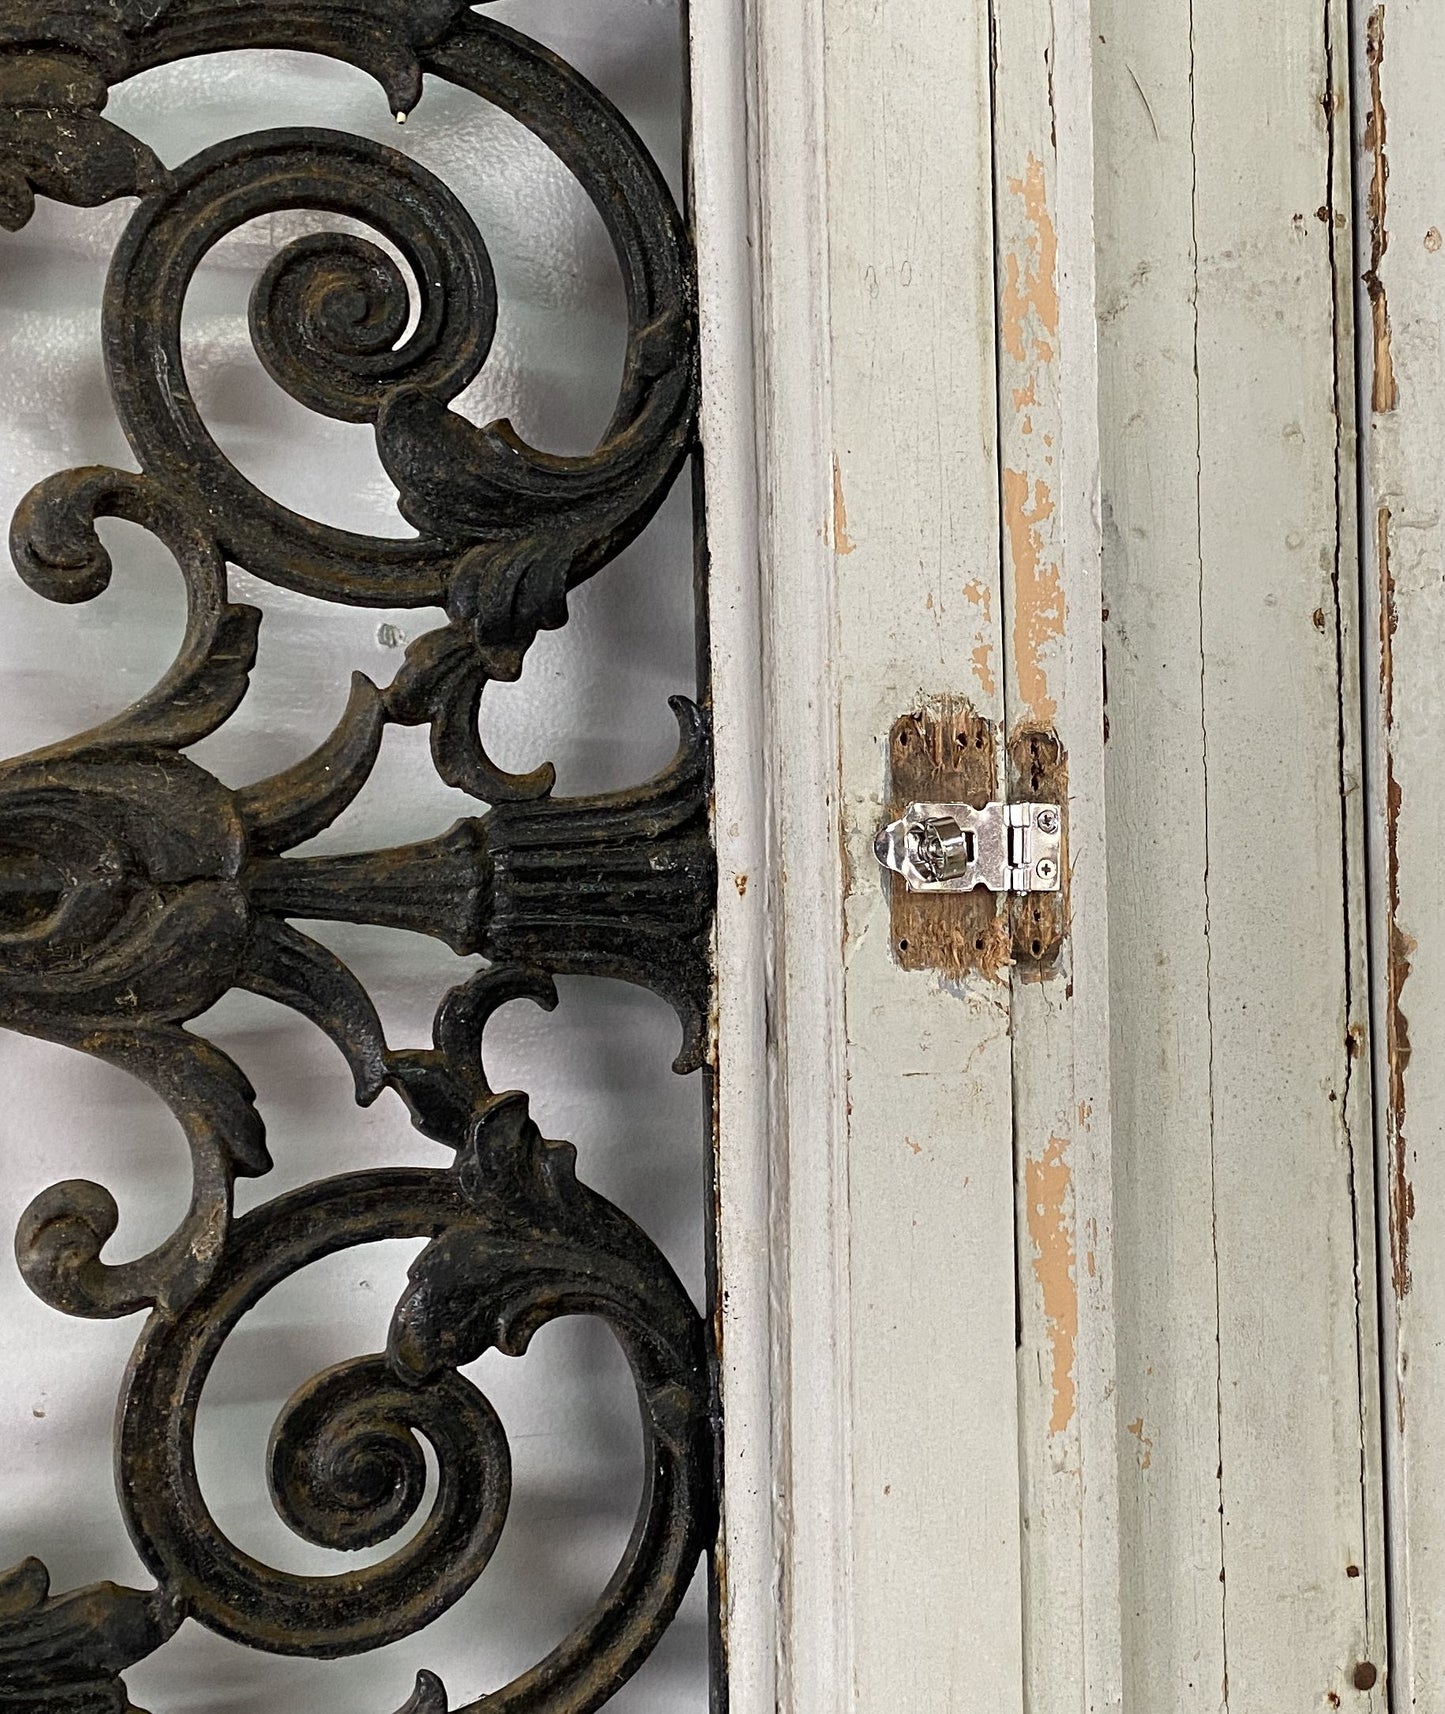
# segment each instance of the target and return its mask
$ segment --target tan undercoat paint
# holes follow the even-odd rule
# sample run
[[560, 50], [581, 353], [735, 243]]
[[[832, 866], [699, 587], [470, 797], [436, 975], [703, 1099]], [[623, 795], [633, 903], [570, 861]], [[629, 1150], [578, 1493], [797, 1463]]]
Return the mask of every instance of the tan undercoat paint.
[[1051, 1345], [1053, 1406], [1049, 1425], [1051, 1435], [1063, 1434], [1073, 1422], [1076, 1402], [1075, 1362], [1079, 1322], [1078, 1288], [1072, 1214], [1073, 1186], [1066, 1138], [1052, 1137], [1042, 1156], [1026, 1161], [1027, 1223], [1034, 1251], [1033, 1269], [1040, 1291]]
[[848, 534], [847, 512], [839, 460], [835, 453], [833, 460], [833, 535], [832, 544], [836, 554], [843, 556], [851, 554], [856, 545]]
[[[1011, 253], [1006, 259], [1001, 308], [1001, 335], [1005, 351], [1016, 363], [1025, 363], [1028, 334], [1033, 331], [1033, 353], [1038, 362], [1052, 362], [1059, 324], [1059, 299], [1057, 287], [1057, 235], [1049, 207], [1043, 162], [1030, 152], [1023, 176], [1007, 180], [1009, 192], [1021, 199], [1031, 232], [1025, 254]], [[1031, 312], [1038, 322], [1035, 328], [1028, 327]]]
[[993, 592], [991, 586], [978, 579], [973, 579], [963, 587], [965, 596], [977, 609], [979, 616], [976, 642], [971, 656], [979, 687], [984, 696], [991, 698], [997, 695], [998, 689], [994, 667], [993, 646]]
[[1013, 634], [1020, 696], [1030, 720], [1043, 728], [1054, 725], [1058, 705], [1049, 692], [1045, 648], [1064, 634], [1065, 608], [1059, 564], [1047, 551], [1045, 531], [1055, 512], [1051, 489], [1043, 477], [1035, 477], [1031, 486], [1028, 472], [1006, 468], [1002, 477], [1004, 517], [1014, 584]]
[[[1038, 725], [1051, 726], [1057, 717], [1057, 700], [1049, 691], [1047, 660], [1049, 650], [1064, 634], [1066, 615], [1054, 521], [1056, 508], [1051, 479], [1052, 454], [1044, 450], [1036, 466], [1031, 459], [1022, 468], [1006, 467], [1002, 474], [1002, 502], [1013, 599], [1012, 627], [1021, 713]], [[1017, 437], [1010, 437], [1015, 451], [1035, 438], [1033, 410], [1040, 403], [1039, 372], [1056, 360], [1060, 310], [1057, 280], [1058, 246], [1043, 162], [1030, 152], [1023, 174], [1007, 178], [1007, 191], [1023, 205], [1025, 240], [1006, 256], [1000, 290], [1000, 335], [1003, 354], [1023, 370], [1020, 384], [1008, 389], [1017, 417]], [[1044, 447], [1052, 445], [1052, 435], [1044, 435]]]

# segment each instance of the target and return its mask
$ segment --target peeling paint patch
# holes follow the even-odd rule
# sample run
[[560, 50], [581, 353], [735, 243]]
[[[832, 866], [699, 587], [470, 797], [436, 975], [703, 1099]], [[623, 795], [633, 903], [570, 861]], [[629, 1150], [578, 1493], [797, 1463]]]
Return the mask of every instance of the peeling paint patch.
[[1059, 299], [1057, 287], [1057, 234], [1048, 205], [1044, 164], [1030, 151], [1023, 177], [1008, 179], [1008, 190], [1021, 199], [1030, 232], [1023, 255], [1012, 253], [1006, 258], [1001, 307], [1002, 335], [1006, 351], [1017, 364], [1026, 362], [1028, 334], [1027, 321], [1032, 312], [1040, 327], [1033, 340], [1033, 353], [1039, 362], [1052, 362], [1059, 323]]
[[1045, 660], [1047, 648], [1063, 636], [1065, 609], [1060, 567], [1046, 552], [1044, 529], [1056, 511], [1050, 487], [1041, 477], [1030, 480], [1027, 472], [1006, 468], [1002, 476], [1004, 517], [1014, 581], [1013, 639], [1019, 694], [1032, 720], [1043, 726], [1054, 725], [1058, 704], [1050, 694]]
[[1376, 5], [1367, 20], [1366, 55], [1369, 76], [1370, 98], [1362, 145], [1371, 162], [1367, 203], [1371, 258], [1364, 279], [1372, 310], [1373, 361], [1372, 410], [1383, 414], [1397, 409], [1398, 387], [1393, 362], [1391, 327], [1386, 290], [1379, 271], [1389, 244], [1387, 221], [1388, 192], [1387, 116], [1382, 93], [1382, 72], [1385, 44], [1385, 5]]
[[1126, 1425], [1127, 1432], [1134, 1436], [1139, 1443], [1138, 1467], [1141, 1472], [1149, 1470], [1152, 1464], [1153, 1441], [1144, 1431], [1144, 1419], [1142, 1415], [1134, 1421]]
[[1074, 1420], [1076, 1404], [1075, 1362], [1079, 1323], [1078, 1290], [1075, 1247], [1071, 1221], [1073, 1197], [1072, 1172], [1067, 1157], [1068, 1142], [1064, 1138], [1052, 1137], [1042, 1157], [1025, 1160], [1027, 1222], [1034, 1253], [1033, 1271], [1040, 1290], [1052, 1355], [1052, 1408], [1049, 1427], [1051, 1436], [1066, 1432]]
[[994, 670], [993, 651], [993, 607], [991, 586], [981, 580], [975, 579], [966, 584], [964, 590], [965, 597], [978, 609], [980, 615], [976, 641], [971, 657], [980, 691], [986, 697], [991, 698], [997, 696], [997, 683]]
[[839, 459], [835, 453], [833, 460], [833, 545], [835, 553], [845, 556], [853, 553], [856, 544], [848, 534], [846, 506]]
[[[911, 802], [960, 802], [982, 805], [998, 795], [998, 729], [963, 699], [941, 695], [895, 721], [889, 735], [887, 777], [884, 790], [885, 816], [891, 820]], [[1006, 979], [1013, 943], [1003, 899], [980, 888], [961, 894], [931, 895], [910, 894], [897, 876], [890, 876], [890, 929], [893, 960], [903, 969], [929, 971], [960, 978], [975, 972], [990, 982]]]
[[1046, 371], [1057, 361], [1060, 320], [1057, 234], [1050, 207], [1049, 178], [1044, 162], [1030, 151], [1021, 174], [1005, 178], [1008, 199], [999, 287], [999, 328], [1004, 448], [1001, 494], [1010, 595], [1012, 663], [1022, 713], [1035, 724], [1051, 728], [1057, 717], [1057, 702], [1049, 693], [1048, 663], [1064, 630], [1065, 614], [1053, 473], [1058, 404], [1055, 385]]
[[1395, 585], [1391, 562], [1390, 507], [1380, 507], [1377, 516], [1377, 548], [1380, 584], [1380, 685], [1386, 744], [1386, 841], [1388, 897], [1386, 1046], [1388, 1070], [1387, 1107], [1387, 1137], [1390, 1167], [1388, 1193], [1392, 1284], [1397, 1301], [1407, 1296], [1412, 1284], [1409, 1259], [1410, 1231], [1415, 1212], [1415, 1193], [1409, 1177], [1406, 1138], [1406, 1075], [1411, 1055], [1409, 1025], [1401, 1004], [1402, 991], [1410, 975], [1417, 942], [1401, 928], [1398, 841], [1402, 794], [1395, 772], [1391, 743], [1394, 724], [1393, 646], [1398, 620]]

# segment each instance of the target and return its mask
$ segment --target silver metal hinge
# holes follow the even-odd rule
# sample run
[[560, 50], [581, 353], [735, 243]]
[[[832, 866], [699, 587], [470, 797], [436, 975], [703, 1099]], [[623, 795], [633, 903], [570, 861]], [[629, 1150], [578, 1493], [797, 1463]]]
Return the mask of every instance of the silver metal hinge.
[[958, 803], [912, 803], [900, 818], [881, 829], [875, 841], [875, 854], [884, 866], [903, 877], [909, 892], [958, 893], [981, 887], [994, 892], [1029, 893], [1059, 891], [1061, 882], [1062, 812], [1056, 804], [990, 802], [981, 808]]

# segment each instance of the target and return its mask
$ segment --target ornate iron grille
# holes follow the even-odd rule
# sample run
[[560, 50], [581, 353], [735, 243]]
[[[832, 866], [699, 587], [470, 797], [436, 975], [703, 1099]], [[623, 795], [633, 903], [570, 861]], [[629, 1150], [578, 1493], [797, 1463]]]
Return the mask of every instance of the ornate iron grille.
[[[520, 1354], [539, 1327], [564, 1314], [603, 1317], [631, 1362], [644, 1426], [647, 1474], [641, 1510], [621, 1564], [584, 1623], [531, 1672], [465, 1706], [471, 1714], [582, 1714], [608, 1701], [665, 1630], [715, 1529], [715, 1421], [705, 1325], [658, 1248], [624, 1212], [578, 1180], [572, 1147], [542, 1140], [522, 1095], [492, 1091], [480, 1048], [490, 1014], [519, 996], [552, 1006], [556, 973], [617, 975], [665, 995], [684, 1026], [679, 1071], [703, 1063], [715, 870], [709, 833], [707, 716], [679, 699], [680, 750], [664, 775], [628, 793], [554, 798], [552, 770], [511, 775], [486, 755], [476, 721], [486, 685], [516, 678], [537, 632], [566, 622], [568, 593], [638, 536], [695, 450], [697, 367], [689, 235], [659, 171], [619, 113], [576, 71], [532, 40], [451, 0], [0, 0], [0, 224], [18, 229], [42, 195], [84, 206], [139, 195], [109, 272], [102, 333], [113, 398], [141, 471], [87, 468], [50, 476], [20, 504], [10, 541], [19, 575], [53, 601], [90, 600], [111, 576], [97, 520], [124, 518], [158, 537], [183, 572], [189, 611], [180, 655], [160, 682], [119, 716], [71, 740], [0, 764], [0, 1023], [117, 1064], [161, 1095], [183, 1127], [194, 1163], [191, 1207], [176, 1233], [138, 1261], [103, 1259], [119, 1215], [110, 1192], [88, 1181], [54, 1185], [23, 1213], [15, 1246], [24, 1280], [49, 1306], [74, 1317], [147, 1316], [124, 1383], [116, 1431], [119, 1504], [156, 1588], [91, 1587], [54, 1596], [36, 1559], [0, 1577], [0, 1707], [126, 1714], [123, 1671], [163, 1645], [186, 1617], [257, 1650], [334, 1659], [409, 1636], [453, 1604], [486, 1568], [508, 1513], [510, 1452], [496, 1412], [460, 1369], [490, 1348]], [[487, 99], [536, 133], [582, 183], [604, 220], [624, 277], [630, 332], [619, 400], [600, 445], [585, 458], [543, 454], [502, 421], [479, 429], [448, 407], [486, 361], [498, 310], [492, 263], [470, 215], [437, 178], [396, 150], [329, 129], [275, 129], [220, 144], [173, 169], [102, 115], [109, 87], [152, 66], [238, 46], [314, 50], [370, 72], [403, 115], [432, 75]], [[321, 1373], [286, 1404], [268, 1451], [274, 1505], [300, 1537], [335, 1550], [377, 1547], [413, 1522], [427, 1483], [421, 1436], [435, 1449], [439, 1488], [421, 1529], [380, 1563], [326, 1579], [271, 1570], [234, 1547], [208, 1512], [194, 1466], [195, 1417], [205, 1377], [238, 1319], [281, 1282], [324, 1255], [395, 1237], [427, 1240], [393, 1316], [386, 1350]], [[304, 236], [275, 255], [251, 295], [250, 330], [263, 365], [295, 399], [329, 417], [369, 424], [415, 539], [362, 537], [298, 515], [254, 487], [221, 452], [199, 416], [181, 361], [181, 310], [194, 269], [217, 240], [256, 216], [298, 207], [358, 218], [391, 241], [410, 265], [414, 288], [380, 245], [345, 233]], [[236, 1063], [184, 1026], [234, 987], [278, 999], [319, 1024], [347, 1059], [360, 1103], [395, 1089], [421, 1131], [453, 1153], [442, 1165], [344, 1174], [233, 1216], [232, 1187], [271, 1164], [252, 1088]], [[389, 686], [357, 675], [343, 720], [299, 766], [230, 790], [184, 753], [228, 719], [245, 697], [262, 615], [228, 598], [228, 562], [276, 585], [356, 606], [443, 606], [447, 623], [415, 640]], [[398, 849], [322, 858], [287, 855], [337, 817], [368, 780], [387, 724], [426, 725], [440, 778], [490, 806], [441, 837]], [[390, 1046], [369, 995], [343, 963], [294, 925], [308, 917], [407, 927], [490, 963], [441, 999], [430, 1047]], [[446, 1714], [447, 1690], [423, 1673], [410, 1714]]]

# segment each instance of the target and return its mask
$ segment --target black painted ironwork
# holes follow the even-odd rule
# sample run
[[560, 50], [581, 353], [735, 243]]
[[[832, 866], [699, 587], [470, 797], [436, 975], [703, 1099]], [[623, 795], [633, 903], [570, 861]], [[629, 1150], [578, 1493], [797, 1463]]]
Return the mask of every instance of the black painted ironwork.
[[[109, 1060], [156, 1090], [183, 1125], [193, 1158], [193, 1198], [180, 1229], [138, 1261], [103, 1259], [118, 1213], [109, 1191], [88, 1181], [56, 1184], [23, 1213], [15, 1247], [24, 1279], [55, 1310], [100, 1318], [149, 1311], [125, 1381], [117, 1425], [119, 1502], [156, 1589], [100, 1585], [54, 1596], [34, 1559], [0, 1577], [0, 1708], [125, 1714], [122, 1671], [162, 1645], [187, 1616], [260, 1650], [320, 1657], [351, 1655], [414, 1633], [457, 1600], [485, 1569], [508, 1512], [509, 1451], [493, 1407], [459, 1370], [490, 1347], [519, 1354], [538, 1327], [566, 1313], [604, 1317], [632, 1363], [646, 1435], [645, 1499], [622, 1563], [587, 1620], [531, 1673], [465, 1706], [470, 1714], [583, 1714], [604, 1704], [647, 1654], [674, 1613], [715, 1524], [715, 1462], [705, 1326], [670, 1267], [638, 1225], [576, 1177], [573, 1149], [541, 1139], [522, 1096], [491, 1090], [480, 1047], [488, 1017], [518, 996], [551, 1006], [555, 973], [618, 975], [664, 994], [682, 1018], [681, 1071], [703, 1062], [714, 870], [707, 816], [708, 735], [704, 713], [678, 700], [681, 749], [663, 776], [630, 793], [558, 800], [550, 768], [512, 776], [485, 754], [476, 720], [485, 685], [515, 678], [538, 631], [565, 623], [568, 593], [637, 537], [694, 451], [697, 372], [689, 237], [657, 167], [610, 103], [552, 52], [454, 0], [0, 0], [0, 223], [18, 229], [42, 195], [81, 205], [138, 195], [106, 285], [103, 337], [113, 397], [141, 471], [78, 469], [46, 479], [21, 503], [10, 537], [15, 566], [34, 590], [63, 603], [94, 598], [112, 574], [96, 522], [121, 517], [159, 537], [184, 574], [189, 618], [178, 658], [159, 684], [115, 719], [70, 741], [0, 764], [0, 1024]], [[226, 142], [173, 169], [102, 115], [110, 85], [175, 59], [243, 46], [316, 50], [367, 70], [403, 115], [432, 75], [495, 103], [546, 142], [585, 187], [605, 221], [625, 280], [630, 339], [614, 418], [593, 454], [561, 459], [531, 448], [505, 421], [480, 429], [448, 408], [487, 358], [498, 307], [491, 263], [469, 214], [441, 182], [398, 151], [334, 130], [276, 129]], [[288, 1402], [272, 1438], [269, 1475], [278, 1512], [306, 1540], [340, 1550], [374, 1547], [402, 1531], [423, 1501], [427, 1439], [441, 1474], [428, 1519], [390, 1558], [335, 1580], [266, 1569], [233, 1547], [206, 1508], [194, 1466], [195, 1411], [207, 1372], [236, 1321], [276, 1285], [323, 1255], [395, 1237], [426, 1239], [383, 1352], [322, 1373]], [[255, 216], [300, 206], [358, 218], [390, 240], [411, 267], [418, 319], [405, 275], [380, 246], [348, 234], [310, 235], [284, 247], [255, 284], [249, 317], [256, 350], [274, 379], [311, 410], [371, 425], [415, 539], [367, 538], [304, 518], [253, 487], [209, 437], [181, 365], [180, 313], [194, 269], [218, 239]], [[449, 1165], [343, 1175], [232, 1217], [233, 1182], [271, 1164], [251, 1085], [233, 1061], [184, 1026], [236, 986], [285, 1002], [321, 1026], [347, 1058], [361, 1103], [395, 1089], [424, 1133], [454, 1151]], [[447, 623], [416, 640], [389, 687], [358, 676], [342, 722], [303, 763], [236, 791], [186, 757], [245, 697], [262, 616], [228, 598], [227, 565], [337, 603], [445, 607]], [[363, 787], [391, 722], [427, 725], [439, 775], [491, 807], [435, 840], [356, 856], [294, 857]], [[339, 960], [294, 925], [311, 917], [405, 926], [490, 963], [442, 999], [429, 1048], [391, 1047], [367, 992]], [[423, 1674], [411, 1714], [445, 1714], [447, 1691]]]

